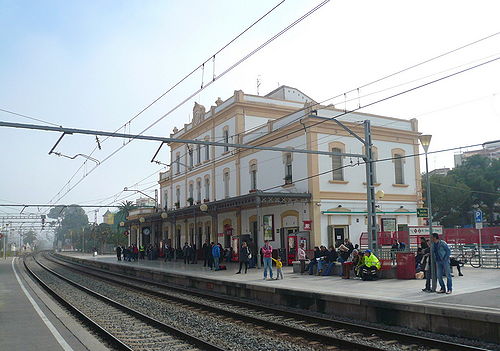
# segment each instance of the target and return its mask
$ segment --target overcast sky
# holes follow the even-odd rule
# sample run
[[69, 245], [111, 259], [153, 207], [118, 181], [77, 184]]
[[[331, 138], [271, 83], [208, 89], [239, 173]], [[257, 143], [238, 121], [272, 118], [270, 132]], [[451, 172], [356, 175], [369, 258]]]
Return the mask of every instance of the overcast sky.
[[[247, 26], [274, 6], [279, 1], [34, 1], [0, 0], [0, 108], [28, 115], [65, 127], [114, 131], [190, 71], [208, 58]], [[201, 93], [145, 133], [150, 135], [167, 136], [176, 125], [179, 129], [190, 120], [194, 100], [208, 107], [220, 96], [224, 101], [239, 89], [255, 95], [257, 76], [261, 79], [260, 93], [264, 94], [283, 84], [296, 87], [317, 101], [325, 100], [422, 61], [500, 31], [498, 19], [500, 1], [351, 1], [332, 1]], [[58, 133], [0, 128], [1, 169], [0, 174], [0, 203], [72, 203], [107, 204], [131, 194], [119, 192], [125, 187], [143, 189], [154, 185], [162, 168], [149, 162], [159, 143], [133, 141], [81, 180], [96, 165], [92, 161], [80, 169], [83, 158], [72, 160], [47, 154], [60, 135]], [[433, 135], [431, 151], [500, 139], [500, 60], [474, 70], [370, 107], [362, 111], [407, 119], [418, 117], [420, 132]], [[480, 43], [376, 84], [361, 89], [359, 103], [365, 104], [500, 55], [500, 34]], [[216, 75], [321, 1], [288, 0], [215, 59]], [[126, 132], [140, 132], [200, 87], [202, 78], [201, 70], [131, 123]], [[65, 136], [55, 151], [66, 155], [89, 154], [97, 144], [92, 136]], [[122, 145], [124, 141], [109, 139], [92, 156], [101, 161]], [[453, 152], [430, 156], [430, 168], [453, 167]], [[20, 117], [0, 112], [0, 121], [43, 124]], [[211, 63], [206, 66], [203, 82], [207, 82], [213, 74]], [[158, 158], [168, 164], [168, 149], [164, 148]], [[357, 91], [347, 96], [356, 99], [348, 108], [358, 104]], [[342, 98], [330, 101], [343, 108]], [[2, 207], [0, 213], [21, 210]], [[364, 95], [383, 90], [376, 95]]]

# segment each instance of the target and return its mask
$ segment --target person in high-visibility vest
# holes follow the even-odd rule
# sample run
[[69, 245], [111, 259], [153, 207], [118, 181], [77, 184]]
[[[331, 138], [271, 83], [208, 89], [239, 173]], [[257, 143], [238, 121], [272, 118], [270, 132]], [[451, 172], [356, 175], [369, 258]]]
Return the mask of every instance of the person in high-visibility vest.
[[377, 257], [370, 251], [372, 250], [366, 250], [364, 256], [364, 263], [360, 270], [361, 272], [361, 276], [363, 280], [369, 280], [376, 279], [378, 270], [381, 268], [381, 264]]

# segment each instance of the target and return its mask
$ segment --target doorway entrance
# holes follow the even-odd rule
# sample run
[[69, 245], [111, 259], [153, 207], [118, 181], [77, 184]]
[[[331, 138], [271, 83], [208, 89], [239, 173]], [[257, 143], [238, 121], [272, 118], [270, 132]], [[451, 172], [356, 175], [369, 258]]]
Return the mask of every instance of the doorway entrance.
[[343, 226], [329, 225], [328, 228], [328, 245], [331, 246], [337, 246], [339, 242], [343, 244], [344, 240], [349, 238], [349, 227], [347, 226]]

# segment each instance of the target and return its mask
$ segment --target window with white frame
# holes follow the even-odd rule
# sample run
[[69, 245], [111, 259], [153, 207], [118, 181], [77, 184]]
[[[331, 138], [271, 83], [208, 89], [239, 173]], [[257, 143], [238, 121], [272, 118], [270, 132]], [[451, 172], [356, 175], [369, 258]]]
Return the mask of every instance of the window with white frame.
[[292, 176], [293, 172], [292, 165], [292, 153], [286, 153], [285, 156], [285, 176], [284, 181], [285, 179], [285, 184], [291, 184], [293, 179]]
[[224, 190], [224, 197], [227, 198], [229, 197], [229, 170], [225, 170], [223, 174]]
[[[332, 180], [337, 181], [344, 181], [344, 175], [342, 165], [343, 167], [343, 156], [341, 155], [332, 155]], [[341, 148], [335, 147], [331, 149], [332, 153], [341, 153], [343, 152]]]
[[197, 202], [201, 202], [201, 180], [197, 180], [197, 199], [196, 197]]
[[[229, 143], [229, 132], [226, 126], [225, 129], [223, 131], [223, 142], [225, 143]], [[224, 152], [228, 152], [229, 150], [229, 148], [226, 144], [224, 147]]]
[[393, 156], [394, 158], [393, 163], [394, 161], [395, 180], [395, 184], [405, 184], [404, 181], [404, 166], [403, 157], [404, 155], [400, 153], [394, 153]]
[[176, 166], [176, 174], [179, 174], [180, 172], [180, 153], [176, 153], [176, 162], [175, 160]]
[[190, 146], [186, 146], [188, 147], [189, 161], [189, 168], [192, 169], [193, 167], [194, 159], [193, 154], [193, 150]]
[[[210, 151], [209, 146], [207, 143], [205, 146], [205, 161], [208, 161], [210, 158]], [[208, 139], [204, 139], [207, 141], [208, 141]]]
[[253, 159], [250, 163], [250, 190], [257, 190], [257, 162], [254, 160]]
[[197, 144], [196, 149], [197, 147], [197, 164], [200, 164], [201, 162], [201, 144]]
[[168, 191], [164, 191], [163, 194], [163, 208], [166, 209], [168, 208]]
[[190, 183], [188, 189], [189, 187], [189, 194], [188, 198], [193, 199], [194, 199], [193, 194], [194, 196], [193, 191], [193, 183]]
[[177, 206], [180, 205], [180, 189], [178, 186], [176, 189], [176, 202]]
[[205, 199], [208, 201], [210, 198], [210, 180], [207, 176], [207, 178], [205, 178]]

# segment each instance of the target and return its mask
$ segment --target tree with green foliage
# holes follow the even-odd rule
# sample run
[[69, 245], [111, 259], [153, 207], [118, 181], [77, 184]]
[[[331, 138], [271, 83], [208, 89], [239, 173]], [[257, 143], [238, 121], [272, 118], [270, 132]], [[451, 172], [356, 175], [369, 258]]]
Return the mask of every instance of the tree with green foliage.
[[[435, 221], [438, 221], [446, 227], [461, 226], [473, 224], [472, 217], [473, 205], [477, 205], [484, 212], [486, 221], [491, 225], [499, 224], [495, 220], [494, 214], [499, 211], [498, 205], [500, 201], [500, 160], [493, 160], [479, 155], [475, 155], [464, 160], [463, 164], [450, 171], [446, 176], [440, 175], [434, 175], [430, 176], [433, 217]], [[423, 183], [423, 188], [426, 189], [425, 179]]]
[[29, 232], [24, 233], [23, 238], [23, 242], [26, 244], [30, 244], [28, 245], [33, 246], [34, 243], [37, 238], [37, 237], [36, 233], [32, 230], [28, 231]]
[[63, 245], [69, 242], [72, 244], [81, 242], [81, 236], [85, 227], [88, 225], [88, 217], [83, 209], [77, 205], [72, 205], [68, 206], [56, 206], [50, 210], [47, 216], [50, 218], [55, 219], [60, 223], [56, 231], [55, 240], [63, 242]]

